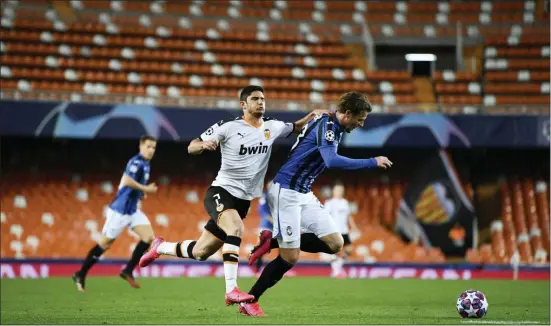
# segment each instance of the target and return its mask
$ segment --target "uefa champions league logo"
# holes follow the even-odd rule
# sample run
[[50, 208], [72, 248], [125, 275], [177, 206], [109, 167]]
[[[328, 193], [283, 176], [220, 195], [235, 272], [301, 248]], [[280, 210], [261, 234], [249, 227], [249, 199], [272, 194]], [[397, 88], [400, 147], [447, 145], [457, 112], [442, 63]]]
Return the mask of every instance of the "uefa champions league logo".
[[[174, 140], [179, 140], [180, 136], [174, 127], [162, 113], [157, 108], [150, 106], [145, 106], [122, 104], [114, 106], [107, 111], [81, 119], [76, 119], [70, 116], [67, 112], [70, 108], [71, 104], [68, 102], [62, 102], [50, 111], [44, 118], [35, 130], [35, 136], [47, 136], [73, 138], [91, 138], [102, 137], [101, 133], [103, 128], [109, 123], [117, 123], [117, 120], [129, 120], [137, 123], [141, 126], [142, 130], [130, 131], [137, 137], [145, 133], [160, 139], [162, 130]], [[45, 131], [46, 126], [50, 125], [53, 121], [54, 125], [51, 133]]]
[[414, 114], [405, 115], [395, 122], [368, 129], [362, 129], [346, 135], [343, 143], [347, 146], [384, 146], [389, 139], [399, 130], [403, 128], [410, 127], [424, 128], [431, 133], [434, 138], [436, 144], [441, 147], [448, 147], [453, 136], [457, 141], [457, 146], [471, 148], [471, 141], [463, 131], [450, 119], [442, 114]]

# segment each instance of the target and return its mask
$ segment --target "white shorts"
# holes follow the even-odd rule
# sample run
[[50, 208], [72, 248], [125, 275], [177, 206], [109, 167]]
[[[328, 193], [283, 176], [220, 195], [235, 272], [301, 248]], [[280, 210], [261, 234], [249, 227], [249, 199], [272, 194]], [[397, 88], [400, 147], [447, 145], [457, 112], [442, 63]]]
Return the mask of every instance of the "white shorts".
[[319, 238], [338, 232], [334, 220], [312, 192], [305, 194], [292, 190], [283, 188], [277, 183], [273, 183], [269, 185], [268, 194], [268, 201], [274, 221], [273, 237], [278, 239], [279, 248], [300, 248], [300, 241], [301, 233], [313, 233]]
[[106, 220], [101, 233], [110, 239], [116, 239], [124, 229], [124, 228], [128, 227], [133, 228], [138, 225], [149, 225], [151, 224], [147, 217], [141, 210], [137, 210], [136, 212], [131, 215], [124, 215], [115, 211], [108, 207], [106, 214]]

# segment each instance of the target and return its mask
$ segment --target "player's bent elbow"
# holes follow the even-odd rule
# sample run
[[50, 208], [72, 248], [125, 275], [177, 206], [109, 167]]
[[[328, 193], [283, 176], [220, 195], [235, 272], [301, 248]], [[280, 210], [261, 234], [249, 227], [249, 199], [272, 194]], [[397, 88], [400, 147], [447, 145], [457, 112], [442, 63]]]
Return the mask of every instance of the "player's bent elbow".
[[335, 164], [334, 160], [331, 159], [326, 157], [322, 156], [322, 158], [326, 166], [326, 167], [330, 169], [335, 167]]
[[202, 149], [200, 143], [201, 141], [197, 139], [195, 139], [191, 141], [191, 142], [188, 146], [188, 153], [192, 155], [198, 155], [202, 153]]

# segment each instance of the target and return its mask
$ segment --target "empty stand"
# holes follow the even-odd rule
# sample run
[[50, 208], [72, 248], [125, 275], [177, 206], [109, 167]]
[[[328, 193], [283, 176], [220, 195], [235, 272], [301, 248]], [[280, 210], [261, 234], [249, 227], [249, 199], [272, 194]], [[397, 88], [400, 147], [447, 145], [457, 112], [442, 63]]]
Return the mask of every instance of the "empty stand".
[[549, 104], [549, 48], [549, 26], [512, 25], [508, 34], [496, 35], [486, 38], [484, 69], [485, 70], [484, 103], [490, 111], [494, 110], [492, 106], [519, 104], [538, 106], [543, 108]]
[[[14, 174], [7, 177], [2, 184], [2, 257], [81, 258], [98, 237], [104, 222], [104, 212], [113, 195], [120, 176], [112, 174], [84, 174], [78, 178], [59, 175], [55, 177], [26, 177], [21, 174]], [[370, 183], [368, 187], [352, 184], [348, 187], [347, 196], [357, 211], [354, 216], [360, 229], [351, 259], [356, 261], [433, 262], [444, 262], [444, 256], [438, 248], [425, 248], [412, 244], [406, 244], [387, 228], [393, 228], [399, 201], [402, 197], [403, 183], [383, 181]], [[142, 209], [148, 215], [156, 233], [174, 241], [198, 238], [208, 218], [204, 211], [202, 199], [210, 181], [203, 177], [171, 178], [170, 184], [160, 188], [157, 194], [148, 196], [143, 202]], [[243, 258], [257, 241], [258, 231], [257, 201], [253, 201], [249, 217], [245, 221]], [[128, 258], [137, 240], [136, 234], [125, 231], [103, 258]], [[302, 259], [307, 260], [331, 259], [326, 255], [301, 253]], [[320, 182], [313, 190], [323, 199], [322, 188], [332, 183], [328, 179]], [[278, 251], [274, 251], [269, 258], [275, 257]], [[212, 259], [220, 259], [219, 253]]]
[[[549, 79], [537, 74], [549, 72], [549, 17], [533, 0], [471, 3], [350, 1], [217, 1], [180, 3], [99, 1], [70, 1], [70, 7], [54, 9], [46, 2], [32, 1], [23, 6], [16, 2], [8, 2], [2, 16], [2, 77], [7, 96], [25, 96], [42, 99], [105, 100], [113, 101], [124, 100], [123, 95], [147, 99], [155, 103], [183, 104], [181, 97], [192, 97], [234, 99], [241, 86], [252, 83], [265, 85], [271, 98], [291, 103], [286, 108], [297, 109], [297, 102], [323, 103], [336, 100], [343, 92], [353, 89], [370, 94], [373, 103], [387, 105], [419, 103], [414, 83], [407, 72], [381, 71], [366, 71], [362, 60], [358, 60], [342, 42], [343, 38], [362, 34], [362, 24], [367, 23], [368, 29], [375, 39], [387, 37], [416, 37], [431, 38], [457, 35], [456, 22], [462, 21], [461, 34], [472, 37], [483, 36], [486, 46], [484, 67], [489, 81], [480, 76], [448, 71], [434, 75], [434, 91], [443, 111], [473, 113], [479, 111], [482, 105], [489, 106], [488, 112], [498, 112], [521, 102], [520, 112], [538, 110], [549, 101]], [[492, 72], [518, 72], [517, 76], [506, 79], [492, 78]], [[415, 106], [414, 110], [423, 110], [428, 106]], [[523, 83], [519, 88], [508, 82]], [[404, 105], [396, 110], [411, 110]], [[233, 103], [209, 102], [220, 105]]]
[[549, 262], [549, 198], [545, 196], [549, 183], [536, 179], [511, 177], [508, 181], [501, 183], [501, 201], [502, 209], [501, 220], [494, 221], [491, 226], [491, 244], [483, 244], [478, 250], [474, 249], [469, 251], [466, 257], [468, 261], [475, 263], [510, 263], [512, 255], [519, 253], [520, 264], [541, 264]]
[[[210, 2], [204, 5], [136, 3], [114, 4], [85, 1], [72, 1], [73, 8], [79, 19], [74, 22], [63, 21], [55, 11], [38, 2], [31, 6], [15, 6], [15, 13], [3, 27], [2, 53], [2, 78], [8, 80], [4, 88], [24, 91], [52, 89], [56, 92], [95, 95], [121, 95], [146, 96], [151, 98], [188, 96], [193, 97], [235, 98], [240, 87], [252, 83], [264, 84], [270, 97], [286, 101], [308, 101], [316, 103], [336, 100], [343, 92], [353, 89], [371, 94], [374, 104], [416, 103], [413, 86], [408, 73], [379, 71], [370, 75], [360, 68], [340, 39], [341, 34], [359, 33], [358, 26], [323, 25], [319, 22], [295, 24], [280, 24], [276, 18], [273, 22], [238, 21], [238, 17], [270, 16], [273, 11], [255, 2], [246, 7], [228, 7], [228, 2]], [[281, 19], [312, 19], [312, 13], [303, 18], [305, 7], [298, 12], [283, 10]], [[119, 6], [124, 6], [125, 15], [120, 14]], [[178, 18], [177, 13], [191, 18]], [[226, 19], [214, 18], [227, 15]]]

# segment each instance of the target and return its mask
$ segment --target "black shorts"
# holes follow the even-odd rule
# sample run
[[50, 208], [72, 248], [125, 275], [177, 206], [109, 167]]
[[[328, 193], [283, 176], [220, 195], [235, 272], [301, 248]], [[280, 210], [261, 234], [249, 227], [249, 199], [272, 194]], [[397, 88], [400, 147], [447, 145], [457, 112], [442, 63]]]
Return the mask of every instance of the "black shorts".
[[247, 216], [251, 202], [248, 200], [243, 200], [232, 195], [227, 191], [221, 187], [215, 186], [210, 186], [205, 194], [204, 203], [204, 207], [210, 217], [210, 221], [205, 225], [205, 229], [224, 242], [227, 234], [218, 226], [218, 219], [221, 213], [229, 209], [235, 209], [238, 213], [242, 220]]
[[342, 235], [344, 242], [344, 246], [350, 245], [352, 244], [349, 234], [342, 234]]

